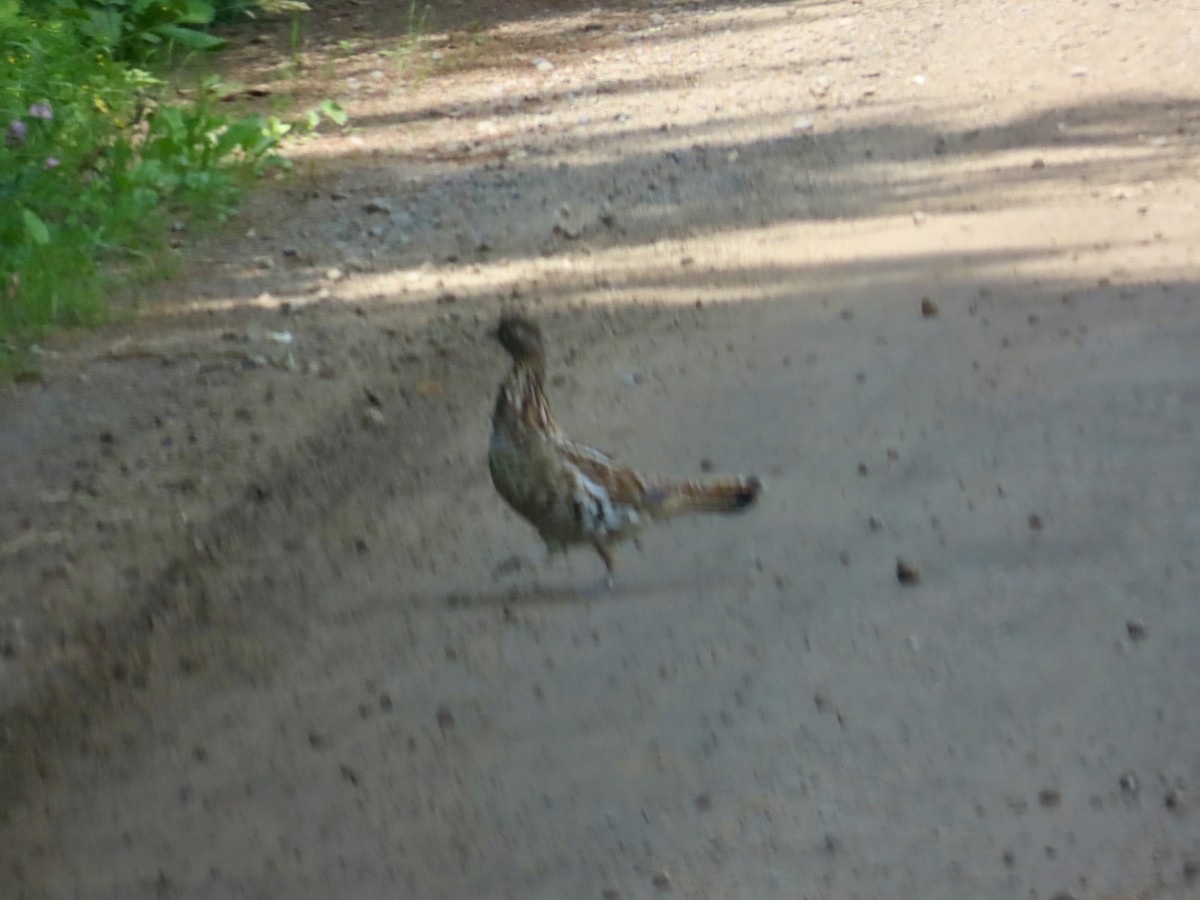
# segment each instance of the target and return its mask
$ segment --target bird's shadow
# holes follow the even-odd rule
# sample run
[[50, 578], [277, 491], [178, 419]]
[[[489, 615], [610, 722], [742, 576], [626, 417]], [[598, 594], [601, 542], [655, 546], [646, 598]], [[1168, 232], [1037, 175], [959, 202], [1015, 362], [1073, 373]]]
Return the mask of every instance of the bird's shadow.
[[619, 586], [609, 589], [603, 581], [598, 579], [591, 584], [529, 582], [486, 590], [452, 591], [445, 596], [446, 605], [452, 610], [499, 608], [510, 609], [517, 607], [558, 606], [592, 602], [618, 598], [621, 592]]
[[534, 575], [523, 580], [514, 577], [512, 584], [481, 590], [465, 589], [444, 594], [445, 604], [452, 610], [483, 609], [501, 609], [507, 611], [523, 608], [553, 607], [612, 602], [653, 594], [702, 594], [715, 587], [730, 587], [736, 583], [736, 578], [721, 578], [716, 581], [706, 580], [701, 584], [692, 578], [640, 580], [617, 579], [612, 585], [602, 576], [572, 580], [568, 574], [561, 579], [547, 580]]

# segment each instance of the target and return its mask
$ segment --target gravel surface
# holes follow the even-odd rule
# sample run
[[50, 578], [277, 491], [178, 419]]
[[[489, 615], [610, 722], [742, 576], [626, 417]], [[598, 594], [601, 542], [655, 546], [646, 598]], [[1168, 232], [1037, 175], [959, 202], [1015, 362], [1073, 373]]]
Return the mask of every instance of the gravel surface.
[[[2, 898], [653, 898], [1193, 898], [1200, 895], [1200, 574], [1200, 310], [1195, 272], [1200, 248], [1200, 5], [1186, 2], [922, 2], [462, 3], [435, 11], [412, 41], [408, 4], [320, 3], [295, 48], [288, 20], [234, 36], [227, 77], [256, 90], [232, 103], [341, 101], [352, 119], [293, 146], [294, 176], [265, 186], [219, 234], [179, 231], [180, 278], [123, 290], [113, 325], [44, 348], [44, 384], [9, 387], [0, 400], [0, 890]], [[594, 553], [551, 559], [490, 488], [485, 459], [491, 403], [507, 359], [484, 332], [508, 306], [536, 316], [548, 335], [551, 402], [566, 429], [648, 472], [756, 471], [767, 491], [745, 517], [676, 522], [621, 550], [616, 590], [605, 594]]]

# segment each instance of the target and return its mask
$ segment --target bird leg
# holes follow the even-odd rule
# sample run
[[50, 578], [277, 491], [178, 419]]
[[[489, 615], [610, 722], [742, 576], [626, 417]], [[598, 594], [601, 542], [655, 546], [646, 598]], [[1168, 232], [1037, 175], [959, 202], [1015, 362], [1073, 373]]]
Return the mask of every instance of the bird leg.
[[615, 584], [614, 579], [615, 565], [615, 561], [613, 553], [610, 547], [600, 541], [596, 541], [593, 545], [605, 564], [606, 570], [605, 584], [608, 590], [612, 590]]

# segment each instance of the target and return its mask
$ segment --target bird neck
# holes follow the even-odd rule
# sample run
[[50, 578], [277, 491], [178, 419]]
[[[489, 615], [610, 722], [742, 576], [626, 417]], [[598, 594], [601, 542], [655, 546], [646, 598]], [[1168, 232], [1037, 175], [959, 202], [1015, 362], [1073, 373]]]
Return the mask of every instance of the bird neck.
[[502, 384], [498, 393], [493, 418], [496, 427], [515, 428], [553, 429], [557, 427], [552, 417], [549, 403], [544, 391], [544, 363], [540, 360], [516, 360], [508, 376]]

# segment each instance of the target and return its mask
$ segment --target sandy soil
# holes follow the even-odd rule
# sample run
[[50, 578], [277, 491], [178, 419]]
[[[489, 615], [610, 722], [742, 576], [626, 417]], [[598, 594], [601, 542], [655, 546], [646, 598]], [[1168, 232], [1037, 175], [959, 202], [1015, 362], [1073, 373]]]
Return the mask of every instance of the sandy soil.
[[[462, 4], [438, 10], [424, 42], [404, 40], [409, 10], [368, 1], [320, 5], [295, 53], [287, 21], [226, 57], [238, 77], [302, 104], [332, 94], [348, 106], [354, 127], [295, 146], [296, 176], [263, 189], [222, 235], [183, 235], [179, 280], [130, 286], [114, 326], [47, 347], [44, 384], [11, 387], [0, 400], [0, 895], [6, 898], [901, 898], [1183, 898], [1200, 896], [1200, 363], [1200, 151], [1200, 6], [1187, 2], [756, 2]], [[545, 323], [557, 416], [574, 434], [653, 472], [756, 471], [768, 481], [761, 507], [741, 518], [678, 522], [623, 553], [616, 591], [599, 593], [600, 563], [585, 551], [553, 562], [492, 491], [484, 464], [490, 403], [506, 359], [483, 335], [503, 305], [521, 305]], [[920, 584], [898, 583], [897, 557], [920, 569]]]

